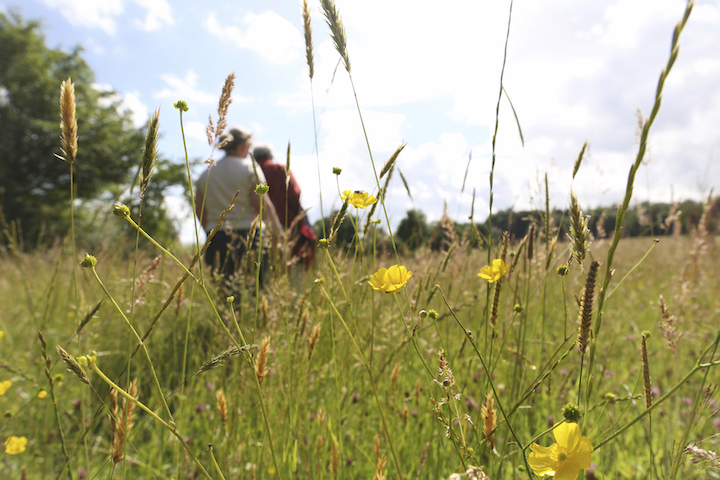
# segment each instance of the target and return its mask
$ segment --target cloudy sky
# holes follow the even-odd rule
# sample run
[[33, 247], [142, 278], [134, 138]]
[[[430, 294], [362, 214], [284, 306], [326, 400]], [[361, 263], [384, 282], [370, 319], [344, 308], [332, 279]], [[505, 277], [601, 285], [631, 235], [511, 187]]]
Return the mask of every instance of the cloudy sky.
[[[100, 87], [116, 90], [139, 126], [157, 106], [161, 107], [162, 154], [178, 161], [184, 158], [178, 115], [172, 104], [181, 98], [191, 106], [184, 118], [190, 156], [207, 157], [211, 152], [204, 132], [209, 114], [216, 118], [217, 100], [226, 75], [233, 70], [238, 76], [228, 122], [251, 128], [257, 141], [272, 143], [280, 160], [291, 142], [291, 167], [303, 190], [303, 204], [314, 221], [320, 217], [320, 182], [326, 212], [339, 203], [333, 167], [341, 167], [340, 189], [377, 191], [347, 71], [336, 67], [339, 61], [316, 1], [311, 3], [315, 48], [315, 76], [311, 85], [305, 58], [299, 0], [265, 0], [200, 2], [183, 0], [0, 0], [0, 11], [18, 10], [25, 18], [42, 20], [49, 46], [70, 49], [79, 43]], [[667, 60], [673, 27], [681, 19], [686, 3], [681, 0], [612, 0], [593, 2], [562, 0], [517, 0], [513, 7], [504, 84], [516, 110], [524, 137], [523, 147], [507, 98], [501, 100], [495, 182], [495, 209], [544, 206], [541, 178], [548, 173], [552, 206], [565, 207], [571, 186], [585, 208], [621, 202], [638, 143], [637, 111], [649, 115], [659, 75]], [[408, 142], [397, 163], [408, 181], [413, 199], [409, 198], [398, 174], [394, 176], [387, 202], [392, 224], [396, 224], [410, 207], [424, 209], [430, 221], [440, 219], [445, 201], [450, 216], [463, 222], [470, 213], [472, 189], [476, 189], [475, 218], [484, 221], [488, 210], [491, 145], [510, 1], [457, 0], [442, 3], [426, 0], [335, 0], [346, 29], [353, 80], [378, 169], [401, 143]], [[666, 84], [662, 107], [650, 136], [649, 154], [637, 177], [634, 200], [700, 199], [720, 178], [720, 0], [699, 0], [682, 35], [680, 55]], [[586, 138], [590, 153], [572, 184], [572, 165]], [[179, 198], [169, 200], [188, 226], [189, 210]], [[318, 152], [315, 147], [311, 92], [314, 96]], [[471, 153], [465, 191], [460, 190]]]

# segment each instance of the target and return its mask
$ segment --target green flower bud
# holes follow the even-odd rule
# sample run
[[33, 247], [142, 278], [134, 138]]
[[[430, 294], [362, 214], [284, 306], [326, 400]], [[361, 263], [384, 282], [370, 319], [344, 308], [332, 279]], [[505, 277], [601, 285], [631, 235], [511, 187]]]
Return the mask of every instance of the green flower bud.
[[84, 260], [81, 262], [81, 266], [85, 268], [89, 268], [94, 267], [97, 263], [97, 259], [93, 256], [89, 254], [86, 253]]
[[342, 171], [342, 169], [338, 167], [333, 167], [333, 174], [338, 175], [340, 175]]
[[228, 296], [226, 299], [227, 302], [229, 303], [233, 303], [235, 299], [234, 296]]
[[325, 283], [325, 279], [322, 277], [318, 278], [316, 278], [314, 282], [317, 285], [321, 285]]
[[421, 310], [419, 313], [419, 317], [422, 319], [426, 318], [428, 316], [428, 312], [425, 310]]
[[186, 102], [182, 100], [178, 100], [174, 105], [175, 108], [180, 110], [184, 112], [188, 111], [189, 108]]
[[255, 189], [255, 193], [259, 195], [262, 195], [268, 192], [269, 190], [269, 186], [265, 184], [258, 184]]
[[557, 273], [561, 276], [566, 276], [568, 272], [568, 266], [563, 264], [557, 267]]
[[128, 206], [124, 204], [120, 205], [121, 204], [115, 204], [113, 208], [113, 212], [116, 216], [121, 217], [130, 217], [130, 210]]
[[522, 313], [523, 311], [523, 307], [518, 303], [519, 304], [515, 304], [513, 309], [515, 313]]
[[432, 309], [428, 311], [428, 315], [431, 319], [435, 320], [438, 316], [438, 312]]
[[84, 355], [77, 357], [77, 363], [82, 366], [87, 367], [89, 363], [88, 357]]
[[317, 246], [318, 248], [327, 249], [329, 246], [329, 240], [325, 238], [318, 240]]
[[616, 400], [616, 395], [610, 392], [609, 392], [604, 395], [606, 402], [610, 403], [614, 403]]
[[568, 403], [562, 408], [562, 412], [564, 419], [568, 422], [573, 423], [577, 423], [581, 416], [581, 410], [576, 404], [572, 403]]

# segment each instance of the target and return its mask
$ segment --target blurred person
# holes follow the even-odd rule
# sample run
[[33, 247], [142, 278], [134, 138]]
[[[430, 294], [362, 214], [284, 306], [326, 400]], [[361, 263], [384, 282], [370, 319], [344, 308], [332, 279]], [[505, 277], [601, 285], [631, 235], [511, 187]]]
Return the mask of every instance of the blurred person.
[[301, 190], [291, 171], [287, 173], [285, 165], [274, 162], [274, 155], [272, 145], [265, 143], [255, 147], [253, 151], [253, 157], [260, 166], [270, 188], [268, 194], [274, 205], [279, 219], [286, 229], [290, 230], [287, 234], [290, 241], [292, 254], [289, 263], [303, 262], [307, 268], [311, 265], [314, 259], [317, 237], [306, 215], [301, 206], [300, 200]]
[[[221, 230], [216, 233], [204, 255], [205, 263], [212, 266], [213, 271], [222, 274], [226, 283], [232, 283], [246, 252], [247, 239], [253, 222], [260, 212], [260, 196], [254, 192], [258, 184], [266, 183], [266, 179], [262, 171], [255, 168], [248, 154], [251, 147], [253, 138], [251, 133], [241, 127], [235, 126], [225, 131], [218, 139], [220, 147], [225, 153], [224, 157], [204, 171], [196, 182], [195, 210], [204, 230], [208, 233], [215, 225], [221, 214], [228, 206], [235, 193], [239, 191], [234, 208], [225, 216]], [[285, 235], [272, 201], [265, 194], [265, 204], [263, 210], [263, 222], [271, 227], [273, 232], [273, 253], [277, 252], [276, 243]], [[267, 249], [263, 246], [263, 259], [261, 264], [260, 281], [262, 286], [267, 271], [268, 261]], [[259, 232], [256, 230], [251, 249], [259, 248]]]

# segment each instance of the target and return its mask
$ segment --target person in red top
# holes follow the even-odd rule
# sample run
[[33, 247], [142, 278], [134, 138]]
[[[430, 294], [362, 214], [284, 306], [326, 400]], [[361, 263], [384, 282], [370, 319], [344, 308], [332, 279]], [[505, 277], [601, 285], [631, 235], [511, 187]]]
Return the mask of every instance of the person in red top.
[[289, 263], [304, 262], [306, 267], [310, 266], [314, 259], [315, 247], [317, 237], [300, 203], [300, 188], [291, 171], [287, 177], [285, 165], [273, 162], [274, 155], [272, 147], [268, 144], [260, 144], [253, 149], [253, 157], [262, 170], [269, 188], [268, 195], [274, 206], [281, 224], [287, 229], [291, 229], [287, 236], [293, 244], [292, 251], [292, 257]]

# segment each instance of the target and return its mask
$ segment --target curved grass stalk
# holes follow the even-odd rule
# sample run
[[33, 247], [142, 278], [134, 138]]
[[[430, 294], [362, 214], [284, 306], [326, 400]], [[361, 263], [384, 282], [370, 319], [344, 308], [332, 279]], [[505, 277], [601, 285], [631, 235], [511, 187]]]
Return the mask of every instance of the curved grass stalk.
[[132, 396], [116, 384], [101, 371], [93, 361], [89, 366], [96, 374], [112, 388], [128, 400], [133, 402], [171, 432], [180, 442], [183, 447], [193, 460], [198, 467], [208, 479], [212, 480], [212, 478], [191, 450], [178, 431], [176, 426], [169, 424], [155, 413], [154, 411]]
[[91, 266], [90, 268], [96, 280], [99, 284], [104, 292], [110, 300], [134, 335], [142, 348], [148, 363], [154, 381], [162, 400], [163, 404], [171, 422], [174, 424], [173, 416], [170, 410], [155, 370], [147, 348], [139, 335], [130, 321], [124, 313], [104, 284], [97, 273], [95, 266]]

